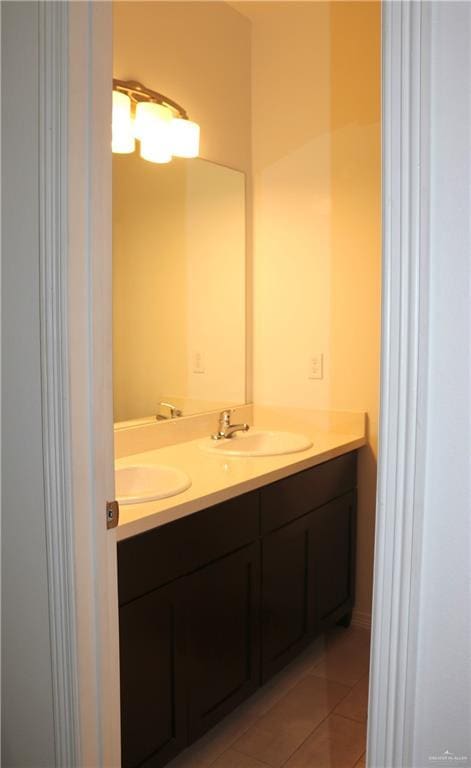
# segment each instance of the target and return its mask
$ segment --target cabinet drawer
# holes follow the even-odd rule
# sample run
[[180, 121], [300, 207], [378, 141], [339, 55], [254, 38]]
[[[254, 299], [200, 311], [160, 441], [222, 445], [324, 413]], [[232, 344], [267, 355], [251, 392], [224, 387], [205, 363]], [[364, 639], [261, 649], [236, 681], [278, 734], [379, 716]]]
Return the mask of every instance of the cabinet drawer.
[[124, 604], [154, 589], [250, 543], [258, 537], [260, 529], [259, 512], [259, 492], [253, 492], [214, 506], [118, 543], [118, 584], [120, 604]]
[[330, 500], [348, 492], [356, 487], [356, 452], [351, 452], [267, 486], [261, 490], [261, 518], [262, 534], [274, 530], [324, 504]]

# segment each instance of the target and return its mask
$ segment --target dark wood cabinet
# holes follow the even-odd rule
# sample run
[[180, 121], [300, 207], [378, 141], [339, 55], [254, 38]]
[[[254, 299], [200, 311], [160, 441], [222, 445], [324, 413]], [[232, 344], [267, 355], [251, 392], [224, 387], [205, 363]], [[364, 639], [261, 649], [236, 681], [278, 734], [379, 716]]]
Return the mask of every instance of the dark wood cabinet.
[[179, 583], [175, 582], [150, 593], [121, 607], [119, 619], [120, 643], [122, 768], [132, 768], [143, 765], [149, 768], [157, 768], [164, 765], [186, 745], [187, 735], [183, 650], [182, 602]]
[[185, 586], [186, 608], [187, 685], [188, 697], [189, 741], [195, 740], [255, 690], [259, 684], [259, 599], [260, 595], [259, 546], [257, 542], [202, 569], [188, 578]]
[[262, 676], [263, 682], [277, 672], [303, 648], [316, 632], [340, 619], [349, 617], [353, 606], [354, 588], [356, 497], [353, 491], [262, 537]]
[[118, 574], [120, 609], [120, 645], [122, 752], [122, 768], [159, 768], [234, 708], [258, 686], [260, 681], [260, 553], [259, 494], [252, 492], [118, 543]]
[[309, 640], [309, 634], [314, 622], [313, 579], [313, 560], [312, 523], [311, 515], [306, 515], [263, 537], [262, 544], [262, 676], [263, 682], [279, 670], [295, 656]]
[[118, 589], [120, 605], [194, 571], [203, 566], [250, 543], [259, 537], [259, 493], [248, 493], [133, 537], [118, 543]]
[[356, 517], [356, 492], [351, 492], [321, 507], [313, 513], [312, 533], [314, 550], [314, 589], [315, 625], [318, 630], [330, 625], [333, 621], [343, 619], [348, 623], [354, 603], [355, 583]]
[[195, 740], [238, 705], [258, 687], [260, 678], [259, 629], [260, 594], [259, 545], [257, 541], [198, 570], [184, 579], [180, 579], [121, 606], [120, 620], [122, 764], [124, 768], [144, 765], [148, 768], [158, 768], [164, 765], [185, 746]]
[[120, 610], [120, 638], [122, 746], [122, 768], [160, 768], [187, 745], [198, 738], [295, 656], [314, 635], [338, 621], [348, 622], [353, 608], [355, 573], [356, 479], [356, 453], [350, 453], [236, 498], [118, 543], [118, 571]]
[[330, 501], [347, 493], [356, 487], [356, 452], [350, 452], [306, 470], [297, 473], [262, 488], [260, 492], [261, 502], [261, 526], [262, 534], [275, 530], [292, 521], [320, 507]]

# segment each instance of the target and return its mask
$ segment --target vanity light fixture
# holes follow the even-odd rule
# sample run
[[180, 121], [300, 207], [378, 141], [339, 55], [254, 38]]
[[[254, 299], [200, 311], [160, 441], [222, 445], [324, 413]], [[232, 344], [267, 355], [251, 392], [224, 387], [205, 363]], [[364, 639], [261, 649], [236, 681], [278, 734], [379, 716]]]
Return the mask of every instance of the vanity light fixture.
[[157, 163], [167, 163], [172, 159], [170, 126], [173, 118], [171, 110], [166, 106], [152, 102], [138, 102], [136, 105], [134, 123], [134, 135], [140, 142], [140, 153], [142, 158]]
[[135, 141], [132, 129], [131, 106], [131, 100], [128, 94], [115, 90], [113, 91], [112, 112], [112, 151], [118, 153], [132, 153], [135, 149]]
[[167, 163], [175, 156], [189, 158], [197, 157], [199, 153], [199, 144], [200, 130], [199, 125], [189, 120], [186, 111], [173, 100], [134, 81], [125, 81], [113, 79], [112, 145], [112, 151], [116, 153], [132, 153], [135, 149], [135, 139], [140, 140], [140, 154], [142, 158], [154, 163]]

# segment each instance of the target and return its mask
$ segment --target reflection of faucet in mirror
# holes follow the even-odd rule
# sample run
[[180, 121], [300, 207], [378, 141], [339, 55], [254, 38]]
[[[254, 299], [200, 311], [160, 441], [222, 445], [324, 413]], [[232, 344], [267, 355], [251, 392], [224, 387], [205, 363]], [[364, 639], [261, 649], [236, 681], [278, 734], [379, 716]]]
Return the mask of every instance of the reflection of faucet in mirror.
[[183, 414], [182, 410], [181, 410], [171, 403], [166, 402], [162, 400], [159, 404], [159, 409], [162, 407], [168, 408], [170, 412], [169, 416], [157, 412], [156, 419], [159, 420], [164, 420], [177, 418], [182, 416]]
[[243, 424], [231, 424], [231, 414], [233, 410], [228, 409], [221, 412], [219, 418], [219, 425], [218, 432], [211, 436], [213, 440], [228, 439], [232, 438], [235, 433], [239, 431], [249, 431], [249, 425], [245, 423]]

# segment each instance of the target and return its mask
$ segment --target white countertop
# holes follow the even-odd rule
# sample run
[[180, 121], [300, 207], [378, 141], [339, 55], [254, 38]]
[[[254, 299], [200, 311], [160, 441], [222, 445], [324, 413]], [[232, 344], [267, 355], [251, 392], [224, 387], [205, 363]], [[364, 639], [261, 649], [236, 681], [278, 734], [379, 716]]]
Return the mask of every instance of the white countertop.
[[203, 451], [199, 446], [201, 438], [120, 458], [116, 462], [116, 468], [139, 464], [163, 464], [181, 468], [191, 477], [192, 485], [186, 491], [170, 498], [132, 505], [121, 505], [117, 539], [122, 540], [172, 521], [288, 476], [363, 446], [366, 442], [364, 430], [343, 433], [332, 431], [314, 431], [309, 429], [303, 431], [314, 443], [309, 450], [286, 455], [257, 457], [223, 457]]

